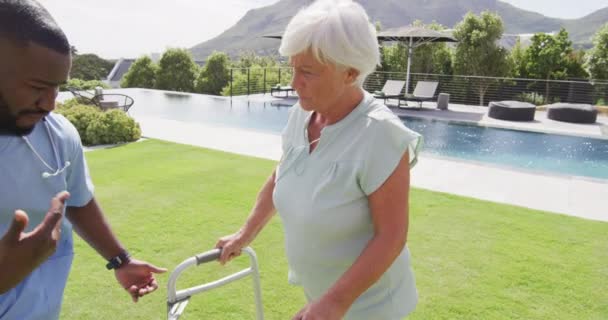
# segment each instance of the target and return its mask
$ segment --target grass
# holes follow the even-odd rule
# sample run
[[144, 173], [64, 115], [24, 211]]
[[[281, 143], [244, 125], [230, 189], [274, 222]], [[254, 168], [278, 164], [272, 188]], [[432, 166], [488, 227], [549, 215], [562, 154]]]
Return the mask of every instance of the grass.
[[[413, 188], [411, 195], [411, 226], [408, 240], [421, 301], [410, 319], [608, 319], [608, 224]], [[147, 141], [86, 154], [96, 187], [96, 195], [121, 241], [137, 257], [171, 269], [186, 258], [213, 247], [217, 238], [235, 231], [243, 223], [261, 185], [274, 166], [274, 162], [158, 141]], [[78, 238], [75, 243], [76, 256], [65, 294], [62, 319], [166, 319], [166, 286], [168, 274], [159, 276], [160, 289], [135, 305], [114, 280], [113, 273], [105, 270], [103, 260]], [[279, 219], [275, 217], [253, 244], [260, 262], [266, 319], [290, 319], [304, 304], [305, 300], [300, 290], [287, 284], [287, 266], [283, 250], [283, 235]], [[183, 319], [254, 319], [253, 295], [250, 280], [242, 280], [228, 286], [195, 296], [186, 309]], [[246, 259], [239, 259], [224, 269], [214, 263], [195, 268], [183, 276], [182, 285], [189, 286], [212, 280], [246, 266]]]

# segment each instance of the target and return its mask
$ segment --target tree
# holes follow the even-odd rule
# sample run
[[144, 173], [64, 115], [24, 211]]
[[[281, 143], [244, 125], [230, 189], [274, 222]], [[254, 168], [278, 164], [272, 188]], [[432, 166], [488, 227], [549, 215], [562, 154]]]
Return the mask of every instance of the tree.
[[[510, 64], [507, 58], [508, 51], [496, 43], [501, 38], [504, 31], [503, 23], [501, 19], [497, 14], [486, 11], [477, 16], [469, 12], [460, 23], [455, 27], [454, 36], [459, 41], [457, 45], [454, 57], [454, 68], [456, 73], [466, 75], [485, 77], [500, 77], [508, 75], [510, 68]], [[475, 84], [479, 97], [480, 105], [484, 105], [484, 101], [485, 95], [490, 86], [496, 80], [479, 79]]]
[[585, 50], [574, 50], [566, 57], [567, 75], [570, 78], [576, 78], [578, 79], [589, 78], [589, 73], [585, 70], [584, 66], [585, 60]]
[[382, 58], [381, 59], [382, 67], [378, 70], [389, 72], [407, 72], [407, 60], [408, 52], [407, 47], [402, 43], [400, 42], [392, 45], [386, 45], [381, 48], [382, 52], [381, 53]]
[[90, 80], [99, 80], [106, 79], [115, 64], [102, 58], [94, 54], [83, 54], [81, 55], [74, 55], [72, 63], [72, 68], [70, 72], [70, 77], [74, 79], [79, 79], [87, 81]]
[[453, 68], [453, 53], [451, 49], [444, 43], [437, 43], [435, 47], [432, 52], [433, 70], [432, 72], [436, 74], [447, 75], [451, 75], [454, 73]]
[[198, 67], [194, 62], [191, 53], [185, 49], [169, 49], [164, 53], [159, 62], [159, 67], [156, 79], [156, 89], [186, 92], [192, 92], [194, 89], [194, 85], [198, 69]]
[[216, 95], [220, 95], [223, 88], [230, 82], [230, 74], [229, 67], [231, 62], [229, 57], [226, 53], [214, 51], [208, 58], [205, 65], [202, 69], [197, 80], [196, 88], [196, 92]]
[[515, 77], [526, 77], [525, 64], [524, 56], [525, 54], [525, 50], [521, 44], [521, 39], [518, 37], [514, 46], [511, 50], [509, 56], [511, 67], [512, 65], [511, 75]]
[[[440, 42], [433, 43], [428, 43], [421, 45], [413, 50], [413, 54], [411, 70], [412, 73], [420, 73], [427, 74], [431, 73], [438, 74], [452, 74], [452, 60], [451, 53], [446, 43]], [[432, 30], [441, 31], [445, 29], [445, 27], [435, 22], [427, 25], [423, 24], [419, 19], [413, 23], [413, 26], [426, 28]]]
[[[569, 58], [573, 52], [572, 43], [568, 38], [568, 33], [563, 27], [555, 36], [543, 33], [538, 33], [533, 36], [531, 45], [527, 48], [524, 56], [525, 64], [525, 70], [528, 76], [534, 78], [548, 80], [555, 79], [565, 79], [568, 75], [568, 68], [571, 64]], [[545, 90], [545, 102], [550, 101], [549, 94], [550, 84], [547, 80]]]
[[269, 67], [273, 67], [277, 66], [277, 57], [273, 56], [258, 56], [255, 52], [251, 51], [242, 51], [238, 59], [233, 65], [234, 68], [250, 68], [254, 66], [262, 67], [264, 68]]
[[381, 32], [383, 28], [381, 21], [376, 21], [374, 24], [375, 29], [377, 33]]
[[66, 91], [71, 88], [78, 91], [89, 90], [93, 90], [98, 87], [105, 89], [110, 89], [110, 86], [103, 82], [99, 80], [91, 80], [85, 81], [80, 79], [74, 78], [75, 79], [70, 79], [64, 84], [60, 85], [60, 91]]
[[143, 56], [136, 60], [131, 66], [121, 81], [121, 87], [126, 88], [154, 88], [156, 83], [156, 74], [158, 67], [152, 62], [151, 58], [147, 56]]
[[[445, 43], [425, 43], [413, 49], [413, 53], [411, 69], [411, 73], [438, 74], [452, 74], [452, 60], [451, 53], [448, 47]], [[406, 72], [407, 68], [408, 50], [406, 45], [401, 42], [381, 47], [381, 66], [377, 71], [398, 72]], [[420, 20], [416, 20], [411, 26], [422, 27], [434, 30], [440, 31], [444, 29], [442, 25], [435, 23], [427, 25], [423, 24]]]
[[594, 35], [593, 42], [593, 48], [588, 51], [586, 56], [585, 67], [593, 79], [608, 79], [608, 22]]

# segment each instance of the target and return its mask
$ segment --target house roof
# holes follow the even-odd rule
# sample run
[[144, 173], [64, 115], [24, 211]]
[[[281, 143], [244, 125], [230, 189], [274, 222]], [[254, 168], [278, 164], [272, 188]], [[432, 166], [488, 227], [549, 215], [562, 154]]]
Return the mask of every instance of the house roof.
[[135, 61], [135, 59], [126, 59], [120, 58], [116, 63], [108, 76], [108, 81], [120, 81], [122, 78], [127, 72], [131, 66]]

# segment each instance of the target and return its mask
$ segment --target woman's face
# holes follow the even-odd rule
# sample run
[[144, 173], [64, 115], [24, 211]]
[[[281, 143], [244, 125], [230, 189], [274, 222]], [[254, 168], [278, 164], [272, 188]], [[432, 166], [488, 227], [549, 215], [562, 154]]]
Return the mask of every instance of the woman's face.
[[353, 81], [352, 76], [350, 71], [339, 68], [332, 64], [323, 64], [314, 57], [313, 52], [306, 51], [290, 58], [294, 70], [292, 82], [292, 86], [299, 95], [300, 104], [304, 110], [311, 111], [318, 111], [322, 112], [334, 106], [344, 94], [346, 89]]

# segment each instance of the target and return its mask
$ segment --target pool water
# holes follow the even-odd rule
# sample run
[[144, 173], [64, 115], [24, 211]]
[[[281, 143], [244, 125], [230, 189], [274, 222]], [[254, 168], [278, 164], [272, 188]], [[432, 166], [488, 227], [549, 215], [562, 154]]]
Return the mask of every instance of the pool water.
[[[537, 133], [458, 124], [444, 121], [404, 118], [404, 124], [424, 136], [423, 153], [431, 155], [461, 159], [541, 172], [580, 176], [602, 179], [608, 179], [608, 140], [576, 137], [562, 135]], [[136, 89], [121, 89], [116, 92], [128, 94], [135, 99], [135, 104], [130, 112], [134, 117], [155, 117], [180, 121], [220, 125], [267, 132], [279, 134], [286, 123], [289, 110], [295, 100], [287, 100], [280, 102], [256, 102], [241, 98], [233, 99], [203, 95], [171, 93], [160, 91]]]
[[404, 123], [410, 128], [424, 135], [424, 152], [434, 155], [470, 160], [532, 170], [604, 179], [608, 179], [608, 140], [603, 140], [551, 134], [538, 133], [482, 127], [473, 125], [465, 125], [450, 123], [443, 121], [436, 121], [413, 119], [405, 119]]

